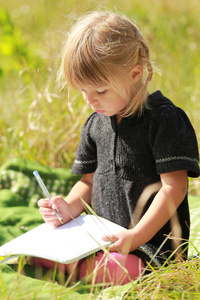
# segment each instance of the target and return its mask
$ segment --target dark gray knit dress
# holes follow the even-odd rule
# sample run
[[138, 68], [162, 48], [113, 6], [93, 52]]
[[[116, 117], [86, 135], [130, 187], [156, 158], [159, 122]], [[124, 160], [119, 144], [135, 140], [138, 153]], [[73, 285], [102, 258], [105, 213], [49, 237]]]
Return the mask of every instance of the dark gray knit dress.
[[[94, 113], [90, 115], [83, 127], [75, 162], [72, 169], [72, 173], [77, 174], [85, 174], [95, 172], [93, 186], [92, 201], [91, 203], [92, 207], [97, 214], [126, 228], [134, 227], [148, 208], [161, 186], [159, 174], [181, 170], [187, 170], [190, 177], [198, 177], [200, 173], [198, 147], [194, 130], [187, 116], [181, 109], [177, 107], [168, 99], [164, 97], [160, 91], [157, 91], [148, 97], [148, 102], [149, 108], [144, 110], [142, 116], [139, 117], [135, 115], [122, 119], [120, 123], [116, 126], [115, 117], [108, 117]], [[138, 248], [134, 253], [141, 257], [145, 261], [153, 261], [151, 262], [160, 267], [167, 258], [175, 258], [172, 254], [175, 249], [173, 240], [178, 240], [181, 244], [189, 239], [189, 232], [190, 222], [187, 195], [171, 220], [165, 224], [155, 236], [146, 244]], [[173, 228], [178, 226], [180, 230], [174, 230], [175, 233], [170, 235]], [[181, 249], [185, 249], [185, 257], [187, 257], [187, 248], [185, 244]]]

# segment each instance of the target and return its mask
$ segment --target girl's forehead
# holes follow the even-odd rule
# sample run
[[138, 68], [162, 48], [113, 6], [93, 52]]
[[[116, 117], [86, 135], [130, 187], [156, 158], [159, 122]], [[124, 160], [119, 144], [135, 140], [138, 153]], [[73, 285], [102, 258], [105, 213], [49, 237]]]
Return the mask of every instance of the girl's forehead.
[[78, 88], [82, 90], [87, 89], [85, 88], [90, 89], [96, 89], [94, 90], [98, 89], [107, 88], [111, 86], [112, 85], [108, 82], [100, 82], [102, 83], [93, 84], [85, 83], [79, 84]]

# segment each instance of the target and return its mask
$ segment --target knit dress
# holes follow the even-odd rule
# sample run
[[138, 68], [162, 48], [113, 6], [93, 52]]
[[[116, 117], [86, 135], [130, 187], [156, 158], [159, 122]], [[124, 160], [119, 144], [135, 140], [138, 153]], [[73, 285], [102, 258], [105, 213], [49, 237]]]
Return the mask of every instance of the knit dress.
[[[200, 173], [199, 164], [199, 154], [196, 136], [193, 128], [187, 116], [182, 109], [177, 107], [158, 90], [148, 97], [148, 108], [144, 108], [142, 116], [133, 115], [121, 119], [120, 124], [116, 124], [114, 115], [110, 117], [94, 112], [89, 116], [82, 129], [81, 137], [72, 171], [75, 174], [85, 174], [94, 172], [92, 196], [91, 205], [96, 214], [114, 222], [128, 229], [134, 227], [147, 210], [161, 186], [160, 174], [182, 170], [187, 170], [189, 177], [198, 177]], [[189, 236], [190, 220], [187, 194], [184, 199], [172, 217], [155, 235], [152, 239], [133, 252], [144, 260], [150, 262], [156, 266], [161, 266], [166, 260], [173, 259], [177, 248], [182, 244], [182, 250], [187, 258], [187, 243]]]

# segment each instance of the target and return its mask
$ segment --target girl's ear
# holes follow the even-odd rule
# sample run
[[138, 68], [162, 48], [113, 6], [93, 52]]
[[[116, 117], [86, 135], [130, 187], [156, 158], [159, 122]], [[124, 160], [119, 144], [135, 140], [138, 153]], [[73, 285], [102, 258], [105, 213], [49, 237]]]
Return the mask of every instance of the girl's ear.
[[143, 74], [143, 67], [139, 64], [135, 65], [131, 70], [131, 76], [133, 80], [133, 83], [136, 83], [142, 78]]

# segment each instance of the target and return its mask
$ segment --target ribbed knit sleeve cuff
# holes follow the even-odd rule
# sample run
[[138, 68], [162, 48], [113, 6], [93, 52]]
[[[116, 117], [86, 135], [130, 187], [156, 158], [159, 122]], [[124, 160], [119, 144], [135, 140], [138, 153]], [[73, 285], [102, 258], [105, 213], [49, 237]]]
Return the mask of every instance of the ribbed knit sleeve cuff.
[[75, 160], [74, 165], [73, 165], [71, 173], [74, 174], [81, 175], [95, 172], [97, 164], [97, 161], [95, 160], [82, 161], [80, 160]]
[[187, 170], [188, 172], [188, 176], [191, 177], [198, 177], [200, 174], [200, 170], [199, 165], [197, 160], [189, 157], [183, 156], [175, 156], [173, 157], [168, 157], [156, 160], [156, 167], [158, 174], [159, 174], [176, 171], [181, 170]]

